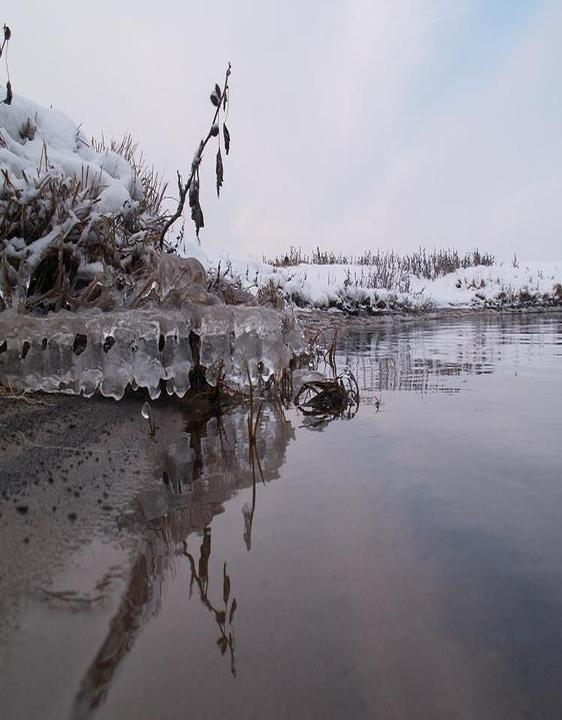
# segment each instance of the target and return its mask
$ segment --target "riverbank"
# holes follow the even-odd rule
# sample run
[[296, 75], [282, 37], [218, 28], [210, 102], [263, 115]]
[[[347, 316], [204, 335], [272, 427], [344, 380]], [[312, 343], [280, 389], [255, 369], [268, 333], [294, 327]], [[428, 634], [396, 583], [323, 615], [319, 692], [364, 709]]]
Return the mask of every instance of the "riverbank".
[[[414, 272], [404, 267], [412, 267], [411, 258], [401, 258], [391, 252], [369, 256], [364, 265], [354, 262], [339, 263], [301, 262], [297, 264], [275, 265], [253, 257], [219, 252], [187, 242], [182, 251], [197, 258], [206, 269], [210, 278], [227, 278], [250, 296], [279, 294], [288, 303], [300, 308], [342, 310], [350, 314], [359, 313], [378, 315], [390, 312], [430, 313], [447, 309], [491, 309], [496, 310], [562, 307], [562, 262], [495, 261], [489, 257], [486, 265], [459, 267], [450, 272], [433, 265], [424, 271]], [[426, 250], [420, 250], [420, 257], [426, 258]], [[457, 258], [453, 250], [449, 254]]]

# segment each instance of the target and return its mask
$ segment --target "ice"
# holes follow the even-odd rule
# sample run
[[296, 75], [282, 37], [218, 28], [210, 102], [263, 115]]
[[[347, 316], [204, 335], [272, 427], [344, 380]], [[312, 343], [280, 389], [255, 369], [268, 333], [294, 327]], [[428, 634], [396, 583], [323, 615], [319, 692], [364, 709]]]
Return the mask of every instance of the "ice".
[[[89, 144], [78, 126], [64, 115], [15, 95], [11, 106], [0, 105], [0, 165], [4, 173], [4, 194], [0, 199], [0, 211], [5, 211], [15, 197], [31, 207], [54, 201], [55, 195], [44, 194], [51, 185], [59, 190], [61, 208], [35, 236], [22, 231], [18, 223], [0, 239], [0, 310], [0, 358], [0, 383], [16, 391], [60, 392], [90, 396], [97, 392], [119, 401], [128, 389], [144, 389], [153, 400], [163, 391], [182, 398], [190, 387], [190, 373], [194, 365], [201, 365], [210, 384], [221, 382], [241, 391], [283, 371], [293, 355], [304, 351], [303, 335], [291, 314], [263, 307], [226, 306], [218, 293], [208, 289], [206, 273], [197, 253], [187, 258], [161, 252], [144, 239], [152, 224], [133, 226], [128, 235], [115, 231], [114, 246], [121, 252], [118, 265], [107, 262], [98, 246], [97, 226], [125, 227], [144, 196], [135, 166], [118, 153]], [[37, 291], [37, 269], [54, 250], [64, 245], [77, 263], [76, 284], [92, 283], [100, 293], [85, 301], [75, 313], [65, 310], [40, 315], [35, 312], [58, 309], [60, 303], [26, 304], [27, 292], [33, 284], [38, 295], [50, 292], [49, 286]], [[65, 307], [78, 307], [73, 296]]]
[[[146, 390], [151, 399], [156, 399], [164, 386], [169, 393], [182, 398], [190, 387], [189, 373], [197, 361], [205, 369], [208, 382], [215, 385], [220, 373], [226, 386], [245, 392], [251, 383], [256, 386], [288, 367], [291, 357], [305, 350], [304, 338], [292, 314], [264, 308], [229, 307], [222, 305], [203, 306], [193, 303], [184, 303], [179, 310], [157, 306], [108, 312], [92, 309], [75, 313], [64, 310], [44, 316], [20, 314], [13, 308], [0, 313], [0, 383], [16, 391], [59, 392], [92, 396], [97, 390], [104, 396], [120, 400], [128, 388]], [[196, 346], [198, 357], [193, 355]]]

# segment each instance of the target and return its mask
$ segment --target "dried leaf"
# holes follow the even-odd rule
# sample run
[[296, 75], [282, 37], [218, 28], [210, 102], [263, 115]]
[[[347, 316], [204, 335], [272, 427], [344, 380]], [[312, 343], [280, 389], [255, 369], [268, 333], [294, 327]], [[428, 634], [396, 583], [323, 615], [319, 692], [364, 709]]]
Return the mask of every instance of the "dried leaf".
[[224, 611], [216, 611], [215, 614], [217, 623], [222, 626], [224, 626], [226, 618], [226, 615]]
[[224, 655], [226, 651], [228, 646], [228, 642], [226, 638], [222, 636], [217, 639], [217, 644], [221, 650], [221, 654], [223, 654]]
[[192, 209], [199, 201], [199, 182], [195, 177], [190, 186], [189, 191], [189, 204]]
[[210, 132], [211, 136], [215, 137], [219, 135], [219, 126], [216, 124], [214, 124], [211, 129]]
[[225, 90], [223, 97], [223, 110], [226, 111], [227, 107], [227, 91]]
[[223, 163], [221, 154], [219, 146], [216, 158], [216, 180], [217, 196], [220, 196], [220, 189], [223, 183]]
[[228, 155], [230, 146], [230, 134], [227, 127], [225, 123], [223, 123], [223, 135], [226, 154]]
[[199, 238], [199, 230], [204, 227], [204, 218], [203, 213], [201, 207], [198, 202], [196, 206], [192, 207], [191, 216], [195, 224], [196, 228], [196, 234]]
[[10, 40], [11, 36], [11, 32], [10, 28], [6, 25], [5, 24], [3, 28], [4, 32], [4, 39], [6, 42]]
[[214, 92], [220, 100], [221, 96], [221, 89], [219, 85], [217, 84], [215, 84]]
[[199, 237], [199, 232], [200, 228], [204, 227], [204, 216], [199, 201], [199, 182], [197, 178], [195, 178], [192, 183], [189, 190], [189, 203], [191, 210], [191, 217], [195, 224], [197, 237]]
[[229, 617], [229, 624], [232, 624], [233, 618], [237, 607], [237, 603], [236, 598], [234, 598], [231, 605]]
[[5, 104], [10, 105], [12, 101], [13, 97], [11, 83], [9, 80], [6, 85], [6, 97], [4, 101]]
[[210, 97], [210, 99], [212, 103], [215, 107], [219, 107], [220, 105], [220, 98], [213, 90], [213, 92]]

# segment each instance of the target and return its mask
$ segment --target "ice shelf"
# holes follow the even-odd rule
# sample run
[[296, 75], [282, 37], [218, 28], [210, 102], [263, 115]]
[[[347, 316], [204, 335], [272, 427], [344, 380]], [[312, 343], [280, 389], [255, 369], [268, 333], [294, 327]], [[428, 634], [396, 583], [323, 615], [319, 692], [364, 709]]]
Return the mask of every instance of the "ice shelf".
[[[281, 312], [266, 308], [217, 305], [206, 306], [190, 303], [176, 309], [155, 307], [104, 312], [94, 309], [81, 312], [62, 311], [42, 316], [19, 314], [13, 308], [0, 313], [0, 383], [15, 391], [58, 392], [91, 396], [96, 392], [120, 400], [128, 388], [145, 388], [153, 400], [159, 397], [163, 384], [169, 394], [183, 397], [190, 386], [189, 372], [197, 362], [204, 367], [208, 383], [215, 385], [220, 372], [229, 388], [243, 391], [249, 387], [248, 370], [252, 383], [278, 375], [288, 366], [292, 356], [302, 353], [305, 348], [302, 332], [291, 312]], [[198, 358], [194, 356], [194, 338], [196, 342]]]

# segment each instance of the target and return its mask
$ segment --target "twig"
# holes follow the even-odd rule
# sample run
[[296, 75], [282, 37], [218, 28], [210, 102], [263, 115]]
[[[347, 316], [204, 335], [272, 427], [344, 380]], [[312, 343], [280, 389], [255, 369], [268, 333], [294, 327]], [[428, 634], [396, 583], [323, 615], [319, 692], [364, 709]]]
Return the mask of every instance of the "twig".
[[192, 162], [190, 175], [186, 183], [183, 185], [181, 174], [177, 170], [177, 178], [179, 193], [179, 201], [176, 210], [165, 223], [161, 232], [160, 239], [160, 249], [164, 248], [163, 247], [166, 234], [169, 229], [181, 216], [183, 212], [186, 198], [194, 180], [198, 174], [199, 167], [202, 159], [203, 152], [209, 140], [217, 134], [214, 131], [221, 108], [223, 105], [223, 99], [228, 90], [228, 82], [231, 71], [231, 64], [229, 63], [226, 73], [223, 88], [219, 99], [220, 101], [216, 107], [211, 126], [207, 135], [200, 143]]

